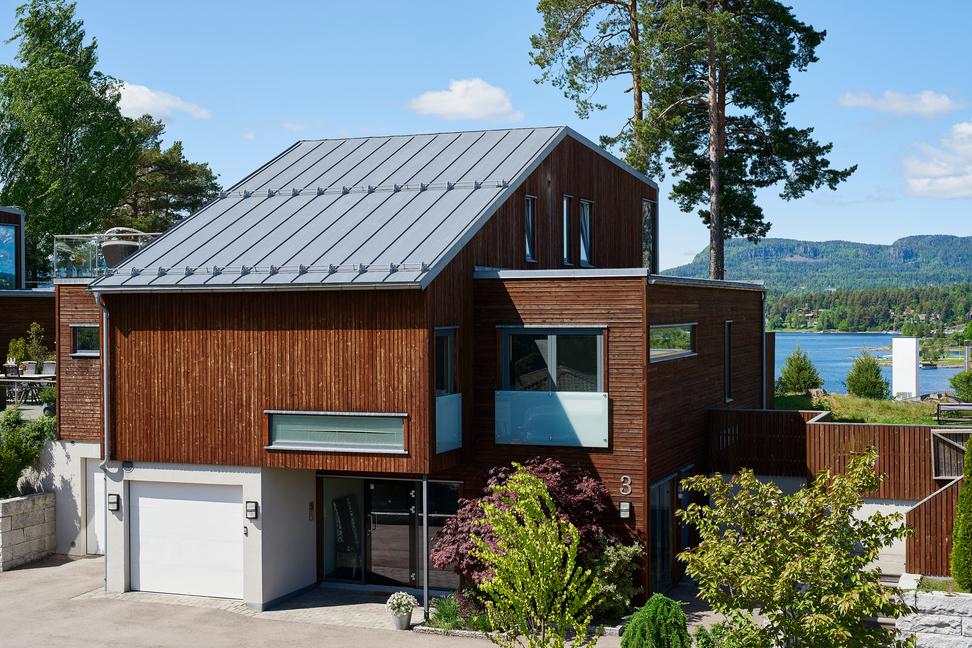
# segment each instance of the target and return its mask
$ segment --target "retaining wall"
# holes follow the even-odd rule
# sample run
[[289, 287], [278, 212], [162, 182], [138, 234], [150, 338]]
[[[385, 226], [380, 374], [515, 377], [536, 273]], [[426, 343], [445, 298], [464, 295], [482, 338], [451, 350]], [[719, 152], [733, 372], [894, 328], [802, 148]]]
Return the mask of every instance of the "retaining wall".
[[917, 613], [900, 618], [897, 622], [897, 627], [904, 637], [914, 634], [918, 647], [951, 648], [969, 648], [972, 644], [972, 594], [949, 594], [945, 593], [908, 591], [903, 594], [905, 601], [917, 609]]
[[51, 492], [34, 494], [0, 501], [0, 572], [40, 559], [53, 553], [55, 546], [55, 495]]

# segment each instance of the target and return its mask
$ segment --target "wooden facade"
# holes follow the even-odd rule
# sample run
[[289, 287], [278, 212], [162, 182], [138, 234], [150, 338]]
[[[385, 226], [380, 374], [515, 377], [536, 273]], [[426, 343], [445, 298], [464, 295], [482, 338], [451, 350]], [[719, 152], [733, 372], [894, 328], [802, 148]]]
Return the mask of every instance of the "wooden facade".
[[952, 544], [952, 533], [955, 520], [959, 493], [963, 486], [963, 479], [958, 479], [951, 482], [921, 502], [906, 515], [906, 523], [913, 531], [913, 535], [906, 540], [906, 562], [905, 567], [907, 572], [932, 576], [949, 576]]
[[65, 440], [101, 442], [103, 436], [102, 409], [102, 368], [101, 357], [79, 356], [73, 354], [73, 325], [101, 325], [101, 310], [85, 282], [56, 285], [56, 327], [58, 344], [56, 350], [57, 390], [57, 437]]

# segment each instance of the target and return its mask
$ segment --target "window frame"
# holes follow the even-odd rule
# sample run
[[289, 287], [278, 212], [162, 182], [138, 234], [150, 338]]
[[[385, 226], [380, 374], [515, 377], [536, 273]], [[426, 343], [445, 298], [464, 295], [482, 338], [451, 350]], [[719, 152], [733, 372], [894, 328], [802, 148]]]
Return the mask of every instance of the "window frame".
[[[649, 324], [647, 333], [648, 341], [648, 347], [649, 363], [653, 363], [698, 356], [697, 339], [697, 334], [698, 322], [679, 322], [677, 323], [655, 324]], [[651, 350], [651, 337], [652, 329], [683, 328], [685, 327], [690, 328], [690, 336], [691, 350], [657, 357], [652, 357]]]
[[562, 261], [565, 266], [574, 266], [572, 251], [572, 237], [571, 216], [573, 205], [573, 196], [569, 194], [563, 194], [562, 201]]
[[536, 233], [536, 211], [537, 197], [527, 193], [524, 200], [524, 245], [525, 243], [524, 258], [525, 262], [530, 263], [534, 263], [538, 262], [537, 256], [536, 243], [537, 238]]
[[[71, 332], [71, 357], [88, 358], [100, 358], [101, 330], [99, 324], [81, 323], [73, 323], [69, 325]], [[94, 329], [96, 332], [96, 340], [99, 348], [93, 350], [78, 350], [78, 331], [83, 329]]]
[[[437, 327], [433, 329], [434, 333], [434, 358], [433, 393], [434, 397], [447, 396], [459, 393], [459, 388], [458, 365], [456, 332], [458, 327], [451, 326], [449, 327]], [[448, 374], [449, 390], [440, 394], [438, 390], [438, 370], [439, 366], [438, 359], [438, 339], [441, 337], [448, 340], [448, 362], [446, 370]]]
[[521, 391], [514, 388], [510, 373], [510, 337], [514, 335], [546, 335], [548, 347], [548, 368], [550, 389], [545, 390], [549, 393], [558, 393], [556, 372], [557, 362], [557, 335], [573, 336], [588, 335], [596, 337], [597, 370], [596, 390], [588, 393], [604, 393], [607, 364], [604, 352], [606, 327], [588, 326], [539, 327], [523, 326], [502, 326], [500, 355], [501, 365], [501, 391]]
[[732, 374], [733, 364], [732, 362], [733, 320], [724, 320], [724, 401], [726, 404], [733, 402], [733, 387]]
[[[267, 409], [263, 411], [266, 417], [265, 445], [263, 449], [270, 451], [288, 451], [334, 453], [407, 455], [410, 429], [410, 419], [408, 413], [396, 412], [349, 412], [327, 411], [300, 411]], [[313, 443], [300, 444], [296, 443], [275, 443], [273, 439], [273, 416], [313, 416], [335, 418], [345, 417], [354, 418], [399, 419], [402, 425], [402, 446], [357, 446], [333, 444]]]
[[[593, 220], [593, 200], [581, 198], [579, 204], [580, 204], [579, 221], [579, 264], [583, 267], [594, 267], [593, 252], [593, 233], [591, 227]], [[587, 260], [584, 259], [585, 244], [584, 235], [585, 205], [587, 209], [586, 217], [587, 223], [587, 239], [586, 244]]]

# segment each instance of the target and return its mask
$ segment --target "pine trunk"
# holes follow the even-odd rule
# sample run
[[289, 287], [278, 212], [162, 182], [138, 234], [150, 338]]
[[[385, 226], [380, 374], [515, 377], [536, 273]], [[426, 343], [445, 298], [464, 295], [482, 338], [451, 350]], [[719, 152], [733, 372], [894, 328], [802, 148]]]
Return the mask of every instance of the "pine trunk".
[[721, 122], [719, 88], [719, 77], [712, 17], [715, 10], [715, 0], [708, 0], [708, 8], [709, 18], [707, 30], [708, 62], [709, 162], [710, 261], [710, 279], [724, 279], [724, 226], [721, 211], [720, 163], [721, 159]]

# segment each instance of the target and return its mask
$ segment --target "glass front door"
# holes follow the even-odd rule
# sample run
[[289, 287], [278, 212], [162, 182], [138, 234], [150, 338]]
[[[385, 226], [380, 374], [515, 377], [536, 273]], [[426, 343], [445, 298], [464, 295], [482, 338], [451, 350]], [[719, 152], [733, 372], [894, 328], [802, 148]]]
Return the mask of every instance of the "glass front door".
[[366, 570], [366, 581], [371, 584], [416, 587], [416, 548], [415, 544], [416, 528], [416, 487], [414, 482], [398, 481], [368, 481], [366, 485], [367, 515]]

